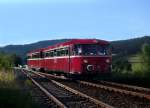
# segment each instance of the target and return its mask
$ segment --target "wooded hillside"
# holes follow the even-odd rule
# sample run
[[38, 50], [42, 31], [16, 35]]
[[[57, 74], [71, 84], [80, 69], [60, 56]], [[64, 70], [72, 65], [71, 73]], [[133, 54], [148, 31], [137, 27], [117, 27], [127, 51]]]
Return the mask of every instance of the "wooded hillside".
[[[145, 37], [131, 39], [125, 40], [113, 41], [111, 42], [112, 48], [113, 53], [118, 55], [119, 56], [126, 56], [133, 55], [139, 52], [140, 52], [141, 48], [141, 46], [145, 43], [146, 43], [150, 44], [150, 36], [143, 36]], [[23, 59], [25, 59], [26, 55], [27, 52], [32, 50], [45, 47], [56, 44], [62, 42], [68, 41], [70, 39], [62, 39], [58, 40], [47, 40], [34, 43], [30, 44], [20, 45], [10, 45], [3, 47], [0, 48], [0, 51], [11, 54], [15, 54], [19, 56]]]

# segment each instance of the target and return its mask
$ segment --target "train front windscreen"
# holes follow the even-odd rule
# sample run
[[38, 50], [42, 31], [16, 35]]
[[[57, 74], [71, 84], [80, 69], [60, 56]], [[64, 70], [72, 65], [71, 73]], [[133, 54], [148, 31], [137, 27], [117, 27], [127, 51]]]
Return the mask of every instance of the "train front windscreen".
[[79, 55], [92, 56], [97, 56], [106, 55], [110, 55], [110, 50], [109, 45], [105, 45], [93, 44], [77, 44], [79, 45], [75, 45], [74, 49], [75, 53], [75, 55]]

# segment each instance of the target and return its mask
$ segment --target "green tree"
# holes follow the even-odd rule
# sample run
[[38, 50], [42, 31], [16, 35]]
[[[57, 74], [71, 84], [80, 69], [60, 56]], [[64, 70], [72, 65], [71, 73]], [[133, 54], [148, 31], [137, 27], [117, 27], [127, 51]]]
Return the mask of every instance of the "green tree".
[[11, 58], [14, 66], [17, 66], [22, 64], [22, 60], [21, 57], [20, 57], [15, 54], [11, 55]]
[[7, 54], [3, 53], [0, 53], [0, 70], [2, 70], [6, 71], [10, 69], [12, 68], [10, 67], [17, 66], [19, 65], [17, 64], [21, 64], [22, 60], [21, 62], [21, 58], [14, 54], [12, 55]]
[[118, 74], [128, 74], [132, 71], [131, 66], [131, 64], [129, 63], [127, 58], [118, 58], [120, 59], [116, 59], [113, 63], [113, 72], [117, 73]]
[[142, 66], [142, 71], [143, 71], [145, 76], [150, 75], [150, 45], [148, 44], [143, 44], [142, 49], [141, 57], [140, 58], [142, 63], [141, 66], [142, 64], [141, 68]]

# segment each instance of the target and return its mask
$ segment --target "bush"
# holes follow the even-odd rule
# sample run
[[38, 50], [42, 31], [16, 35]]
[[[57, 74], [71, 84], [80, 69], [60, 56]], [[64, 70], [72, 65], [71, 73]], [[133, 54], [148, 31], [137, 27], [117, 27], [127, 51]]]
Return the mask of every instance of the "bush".
[[38, 107], [33, 101], [30, 94], [31, 93], [25, 92], [19, 87], [17, 81], [16, 83], [16, 79], [14, 73], [11, 71], [4, 72], [0, 71], [0, 108], [38, 108]]
[[146, 44], [145, 43], [142, 47], [141, 60], [143, 63], [141, 66], [142, 68], [143, 73], [144, 71], [145, 76], [149, 75], [148, 76], [150, 75], [150, 45]]
[[21, 58], [15, 55], [9, 55], [4, 53], [0, 53], [0, 70], [2, 70], [6, 71], [11, 69], [11, 67], [16, 66], [19, 64], [21, 64]]
[[141, 49], [141, 53], [137, 55], [138, 60], [139, 58], [139, 63], [136, 63], [132, 64], [133, 72], [135, 76], [141, 77], [145, 77], [145, 78], [150, 76], [150, 45], [146, 44], [143, 44], [142, 48]]
[[115, 74], [122, 75], [120, 74], [126, 75], [130, 74], [132, 70], [131, 68], [131, 64], [128, 62], [127, 58], [121, 58], [119, 59], [115, 59], [117, 60], [113, 61], [113, 71]]

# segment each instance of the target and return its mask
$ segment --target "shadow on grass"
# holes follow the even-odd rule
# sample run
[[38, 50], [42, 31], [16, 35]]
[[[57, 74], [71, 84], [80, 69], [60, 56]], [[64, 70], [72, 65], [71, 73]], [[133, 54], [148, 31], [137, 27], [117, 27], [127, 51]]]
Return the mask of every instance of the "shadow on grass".
[[29, 93], [28, 95], [26, 92], [26, 94], [20, 91], [21, 90], [6, 88], [0, 88], [0, 108], [37, 108], [37, 105], [33, 102], [31, 97]]
[[137, 76], [139, 77], [132, 75], [118, 74], [113, 74], [110, 76], [105, 78], [101, 77], [96, 77], [95, 80], [103, 80], [107, 81], [120, 83], [132, 85], [143, 87], [150, 88], [150, 77], [149, 76], [147, 77], [141, 77]]

